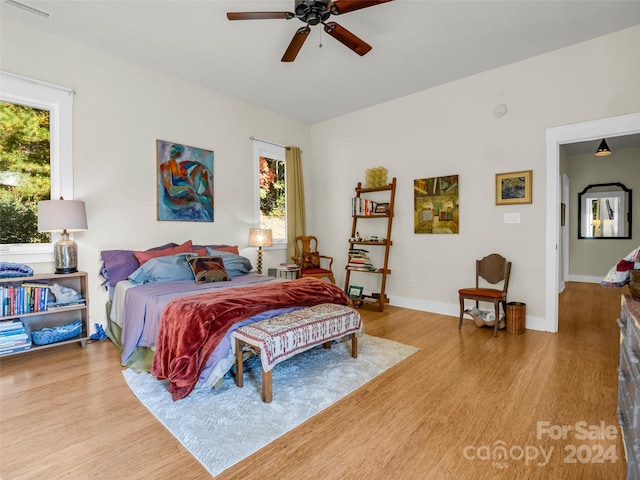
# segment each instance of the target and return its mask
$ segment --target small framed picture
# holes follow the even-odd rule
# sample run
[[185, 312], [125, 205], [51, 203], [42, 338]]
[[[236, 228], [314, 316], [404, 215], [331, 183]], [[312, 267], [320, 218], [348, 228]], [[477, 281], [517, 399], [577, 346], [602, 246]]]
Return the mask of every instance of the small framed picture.
[[388, 212], [389, 207], [389, 203], [377, 203], [375, 208], [375, 212], [373, 213], [379, 214], [383, 214]]
[[532, 169], [525, 171], [505, 173], [496, 174], [496, 205], [528, 204], [532, 203]]
[[353, 299], [361, 299], [362, 297], [363, 291], [363, 287], [359, 286], [349, 286], [348, 291], [348, 296]]

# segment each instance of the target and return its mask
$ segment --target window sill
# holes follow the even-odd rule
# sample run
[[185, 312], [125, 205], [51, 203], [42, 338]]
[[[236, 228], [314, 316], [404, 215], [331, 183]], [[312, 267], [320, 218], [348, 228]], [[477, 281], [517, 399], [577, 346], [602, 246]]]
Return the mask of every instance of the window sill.
[[5, 262], [29, 264], [30, 263], [50, 263], [54, 262], [53, 244], [42, 244], [40, 245], [0, 245], [0, 261]]

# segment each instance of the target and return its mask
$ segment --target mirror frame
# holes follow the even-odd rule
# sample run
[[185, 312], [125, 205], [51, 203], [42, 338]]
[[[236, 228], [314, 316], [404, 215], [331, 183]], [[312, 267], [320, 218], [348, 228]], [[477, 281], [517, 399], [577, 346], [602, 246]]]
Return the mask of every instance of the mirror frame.
[[[632, 239], [632, 190], [628, 188], [623, 184], [618, 182], [611, 183], [591, 184], [586, 186], [578, 195], [578, 239], [597, 240], [607, 240], [628, 239]], [[628, 205], [625, 207], [627, 216], [626, 221], [628, 231], [627, 235], [623, 235], [614, 237], [610, 236], [604, 237], [587, 237], [582, 235], [582, 209], [583, 197], [591, 189], [601, 187], [617, 187], [627, 194]], [[605, 191], [599, 191], [593, 193], [601, 193]]]

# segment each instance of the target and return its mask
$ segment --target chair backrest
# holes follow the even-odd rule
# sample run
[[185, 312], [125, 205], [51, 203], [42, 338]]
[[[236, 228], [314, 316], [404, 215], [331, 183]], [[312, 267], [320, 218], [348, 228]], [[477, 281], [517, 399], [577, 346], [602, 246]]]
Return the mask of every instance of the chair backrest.
[[476, 287], [479, 287], [479, 279], [482, 278], [491, 284], [496, 284], [504, 280], [502, 291], [507, 292], [508, 288], [511, 266], [511, 262], [509, 262], [499, 254], [493, 253], [480, 260], [476, 260]]
[[297, 236], [294, 243], [295, 253], [295, 257], [301, 258], [302, 253], [318, 253], [317, 246], [318, 242], [316, 236]]

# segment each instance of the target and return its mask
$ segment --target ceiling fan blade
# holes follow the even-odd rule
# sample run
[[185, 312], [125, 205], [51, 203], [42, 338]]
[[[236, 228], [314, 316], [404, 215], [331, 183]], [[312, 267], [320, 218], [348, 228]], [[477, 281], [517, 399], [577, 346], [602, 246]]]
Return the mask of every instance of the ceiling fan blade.
[[291, 41], [281, 60], [283, 62], [293, 62], [308, 36], [311, 30], [308, 25], [299, 29], [298, 29]]
[[369, 7], [388, 2], [393, 0], [337, 0], [331, 4], [331, 13], [334, 15], [338, 15], [348, 13], [357, 10]]
[[228, 12], [226, 17], [230, 20], [242, 20], [265, 19], [289, 19], [295, 17], [295, 14], [288, 12]]
[[334, 22], [327, 22], [324, 27], [325, 32], [339, 41], [359, 55], [362, 56], [369, 52], [372, 48], [371, 46], [355, 35], [343, 27]]

